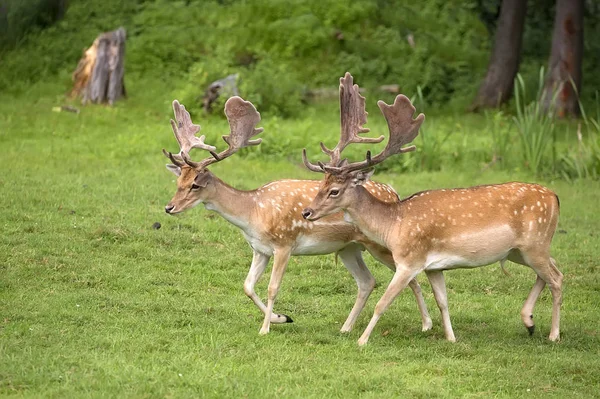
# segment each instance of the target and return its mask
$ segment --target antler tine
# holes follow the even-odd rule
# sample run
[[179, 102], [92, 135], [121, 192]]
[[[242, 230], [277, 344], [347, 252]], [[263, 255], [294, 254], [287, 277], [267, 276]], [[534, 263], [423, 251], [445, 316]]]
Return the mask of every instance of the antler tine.
[[228, 148], [218, 154], [212, 153], [214, 158], [211, 163], [219, 161], [234, 154], [236, 152], [245, 147], [258, 145], [262, 142], [261, 138], [251, 140], [250, 138], [263, 132], [264, 128], [254, 128], [261, 120], [260, 114], [256, 109], [252, 103], [244, 100], [241, 97], [235, 96], [228, 99], [225, 105], [225, 113], [229, 122], [230, 128], [230, 134], [222, 136], [223, 140], [228, 144]]
[[181, 167], [184, 165], [184, 161], [183, 161], [176, 156], [170, 152], [167, 151], [163, 148], [162, 150], [164, 155], [171, 160], [171, 162], [175, 165], [179, 167]]
[[174, 100], [172, 105], [175, 116], [177, 122], [171, 119], [171, 124], [173, 132], [180, 146], [180, 155], [183, 153], [189, 154], [189, 151], [193, 148], [197, 148], [209, 151], [216, 151], [216, 147], [204, 144], [205, 136], [196, 137], [195, 134], [200, 131], [200, 126], [193, 123], [190, 115], [183, 105], [176, 100]]
[[325, 165], [324, 168], [326, 172], [338, 174], [368, 168], [380, 163], [392, 155], [413, 151], [417, 148], [413, 145], [408, 147], [402, 148], [402, 146], [413, 141], [418, 134], [420, 127], [424, 121], [425, 117], [421, 112], [414, 120], [412, 117], [416, 110], [408, 98], [403, 95], [398, 95], [394, 101], [393, 105], [389, 105], [382, 101], [378, 101], [378, 105], [382, 112], [387, 122], [390, 133], [390, 138], [386, 146], [382, 152], [371, 158], [371, 152], [367, 151], [366, 159], [362, 161], [339, 166]]
[[314, 172], [318, 172], [325, 173], [324, 169], [319, 165], [321, 164], [316, 165], [308, 161], [306, 150], [307, 149], [303, 148], [302, 157], [303, 162], [307, 169]]

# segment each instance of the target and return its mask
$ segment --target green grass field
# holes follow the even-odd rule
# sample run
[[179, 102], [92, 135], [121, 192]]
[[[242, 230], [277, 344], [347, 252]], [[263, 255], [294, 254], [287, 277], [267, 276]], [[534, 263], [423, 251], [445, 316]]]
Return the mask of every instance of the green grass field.
[[[578, 397], [598, 397], [600, 390], [600, 298], [599, 181], [539, 181], [519, 171], [482, 170], [480, 160], [457, 163], [454, 168], [433, 173], [376, 173], [375, 179], [392, 184], [402, 196], [426, 189], [520, 180], [537, 181], [556, 191], [561, 200], [561, 220], [551, 250], [565, 276], [560, 343], [549, 343], [551, 301], [548, 289], [543, 292], [536, 308], [536, 333], [530, 338], [518, 314], [535, 278], [533, 271], [510, 263], [508, 277], [497, 266], [446, 272], [450, 310], [458, 343], [446, 343], [434, 299], [424, 275], [419, 277], [434, 324], [433, 330], [423, 334], [417, 309], [409, 289], [402, 293], [378, 324], [366, 348], [355, 344], [392, 275], [389, 270], [366, 256], [378, 284], [353, 332], [344, 336], [338, 332], [355, 299], [356, 285], [342, 265], [334, 263], [334, 256], [292, 258], [274, 309], [291, 316], [296, 323], [272, 326], [269, 336], [258, 336], [262, 315], [241, 289], [252, 253], [235, 226], [199, 207], [176, 218], [165, 214], [163, 208], [175, 191], [174, 177], [165, 169], [161, 148], [177, 149], [169, 126], [171, 94], [162, 84], [144, 86], [134, 81], [128, 88], [132, 97], [112, 108], [97, 106], [84, 107], [79, 115], [51, 110], [64, 103], [61, 84], [37, 86], [23, 96], [0, 99], [0, 232], [0, 395], [22, 397], [316, 397]], [[320, 139], [334, 140], [339, 128], [334, 106], [309, 110], [303, 120], [264, 120], [263, 144], [211, 168], [218, 176], [236, 187], [250, 189], [279, 178], [320, 178], [300, 167], [302, 145], [317, 155]], [[461, 141], [479, 148], [487, 145], [476, 129], [484, 123], [481, 116], [432, 116], [425, 123], [453, 130], [463, 125]], [[194, 117], [213, 144], [226, 130], [226, 121], [214, 117], [207, 121]], [[375, 135], [385, 125], [374, 113], [374, 100], [369, 125]], [[267, 278], [263, 277], [256, 290], [265, 298]], [[151, 227], [156, 221], [163, 225], [158, 231]]]

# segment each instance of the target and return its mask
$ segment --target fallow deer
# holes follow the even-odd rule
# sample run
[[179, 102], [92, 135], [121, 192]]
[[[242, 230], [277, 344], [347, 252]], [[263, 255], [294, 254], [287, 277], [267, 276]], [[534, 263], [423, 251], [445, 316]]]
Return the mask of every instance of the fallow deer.
[[[367, 237], [391, 251], [396, 267], [394, 277], [376, 306], [373, 317], [359, 340], [359, 345], [366, 344], [378, 320], [402, 289], [421, 272], [425, 272], [431, 284], [441, 315], [446, 338], [450, 341], [455, 341], [449, 315], [443, 271], [458, 268], [473, 268], [500, 261], [502, 266], [507, 259], [532, 268], [537, 275], [537, 279], [521, 311], [521, 318], [531, 335], [534, 331], [533, 308], [542, 289], [548, 284], [553, 298], [552, 322], [549, 337], [551, 341], [559, 340], [560, 307], [562, 300], [562, 276], [549, 252], [552, 238], [558, 222], [559, 202], [555, 193], [541, 185], [516, 182], [466, 188], [431, 190], [420, 192], [399, 202], [384, 203], [365, 189], [374, 167], [392, 155], [413, 151], [415, 146], [403, 147], [415, 138], [425, 117], [421, 113], [414, 119], [415, 108], [407, 97], [399, 94], [391, 106], [379, 100], [378, 105], [387, 121], [390, 137], [385, 149], [373, 158], [368, 151], [365, 160], [352, 163], [345, 162], [338, 166], [310, 163], [303, 150], [303, 161], [309, 170], [326, 173], [318, 192], [310, 206], [303, 210], [303, 217], [311, 222], [342, 211], [346, 220], [356, 224]], [[352, 76], [348, 73], [341, 80], [341, 89], [359, 97], [358, 86], [352, 84]]]
[[[264, 130], [254, 128], [260, 122], [260, 115], [252, 104], [238, 97], [232, 97], [225, 103], [225, 111], [230, 127], [230, 134], [223, 137], [229, 148], [216, 154], [216, 147], [204, 143], [205, 136], [195, 137], [201, 126], [193, 124], [189, 112], [175, 99], [173, 106], [176, 122], [171, 120], [172, 129], [180, 147], [179, 154], [173, 154], [163, 149], [163, 153], [173, 162], [166, 167], [177, 176], [177, 192], [165, 208], [166, 213], [173, 215], [189, 209], [201, 203], [209, 210], [213, 210], [240, 229], [253, 251], [253, 258], [244, 286], [245, 293], [265, 315], [260, 334], [269, 333], [270, 323], [283, 323], [293, 321], [287, 315], [273, 313], [273, 306], [290, 256], [337, 253], [354, 278], [358, 286], [358, 294], [354, 305], [341, 330], [345, 332], [350, 331], [375, 285], [375, 280], [363, 260], [361, 252], [365, 248], [376, 258], [394, 270], [393, 262], [390, 252], [367, 239], [351, 224], [344, 222], [341, 214], [333, 215], [317, 222], [308, 222], [301, 218], [301, 210], [308, 205], [318, 190], [319, 182], [304, 180], [278, 180], [251, 191], [237, 190], [216, 177], [207, 167], [232, 155], [242, 148], [260, 144], [261, 139], [250, 139]], [[266, 306], [254, 291], [256, 283], [263, 273], [271, 257], [275, 258], [268, 290], [268, 300]], [[397, 194], [387, 185], [371, 182], [364, 186], [383, 202], [399, 201]], [[417, 280], [411, 280], [410, 285], [415, 295], [422, 318], [422, 327], [424, 331], [431, 328], [431, 321]], [[207, 151], [212, 155], [199, 162], [190, 160], [189, 152], [193, 147]]]

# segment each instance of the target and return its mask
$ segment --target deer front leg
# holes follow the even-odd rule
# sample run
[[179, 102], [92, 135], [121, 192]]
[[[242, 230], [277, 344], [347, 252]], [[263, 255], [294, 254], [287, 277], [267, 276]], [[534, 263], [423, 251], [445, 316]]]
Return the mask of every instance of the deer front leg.
[[[423, 296], [421, 288], [415, 277], [408, 283], [415, 297], [422, 321], [422, 331], [429, 331], [432, 327], [432, 321], [428, 311], [428, 309]], [[392, 256], [388, 249], [376, 244], [362, 242], [362, 243], [372, 256], [393, 271], [396, 270], [394, 261]]]
[[414, 295], [417, 302], [417, 304], [422, 320], [422, 332], [426, 331], [431, 330], [432, 326], [432, 321], [430, 315], [429, 315], [427, 306], [423, 297], [422, 291], [416, 277], [409, 281], [409, 286], [413, 292]]
[[446, 338], [450, 342], [456, 342], [451, 323], [448, 308], [447, 294], [444, 276], [442, 271], [426, 271], [426, 274], [430, 282], [436, 302], [441, 313], [443, 326]]
[[358, 287], [358, 294], [354, 305], [352, 309], [340, 331], [343, 333], [351, 331], [357, 319], [364, 307], [369, 297], [375, 286], [375, 280], [362, 258], [361, 249], [358, 245], [352, 244], [339, 251], [338, 254], [345, 266], [355, 279]]
[[359, 346], [362, 346], [366, 344], [376, 324], [381, 316], [402, 290], [408, 285], [409, 281], [415, 277], [416, 272], [402, 265], [397, 265], [395, 274], [392, 280], [388, 286], [384, 294], [377, 304], [373, 315], [367, 327], [358, 341]]
[[284, 273], [291, 255], [291, 248], [277, 248], [274, 252], [274, 262], [268, 289], [268, 294], [267, 307], [263, 324], [259, 332], [262, 335], [267, 334], [269, 332], [272, 313], [275, 299], [279, 290]]
[[[267, 308], [256, 293], [254, 287], [264, 272], [270, 258], [271, 257], [254, 250], [252, 263], [246, 279], [244, 283], [244, 291], [246, 294], [255, 304], [259, 308], [263, 314], [266, 314]], [[271, 314], [271, 323], [281, 323], [292, 322], [292, 319], [288, 315], [275, 314]]]

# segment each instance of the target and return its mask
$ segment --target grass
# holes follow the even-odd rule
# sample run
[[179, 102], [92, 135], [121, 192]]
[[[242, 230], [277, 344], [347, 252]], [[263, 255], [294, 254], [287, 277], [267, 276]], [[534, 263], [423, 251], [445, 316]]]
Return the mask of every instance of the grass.
[[[273, 325], [269, 336], [257, 335], [263, 317], [241, 290], [252, 254], [237, 229], [199, 207], [175, 219], [162, 211], [176, 188], [159, 149], [176, 149], [168, 122], [172, 97], [164, 84], [132, 81], [128, 87], [132, 97], [113, 108], [87, 106], [79, 115], [51, 110], [63, 102], [60, 84], [34, 86], [27, 95], [0, 100], [1, 189], [0, 206], [0, 395], [20, 397], [431, 397], [595, 397], [600, 387], [600, 338], [598, 300], [600, 284], [597, 200], [600, 190], [598, 181], [537, 181], [555, 190], [561, 198], [560, 233], [555, 236], [552, 252], [565, 276], [561, 343], [549, 343], [551, 298], [545, 289], [536, 308], [536, 333], [529, 338], [518, 313], [533, 283], [534, 273], [520, 266], [507, 265], [511, 276], [505, 276], [498, 266], [446, 273], [453, 324], [458, 343], [445, 342], [439, 315], [426, 279], [419, 277], [435, 324], [431, 332], [423, 333], [412, 295], [406, 290], [380, 320], [367, 347], [360, 348], [355, 344], [392, 275], [387, 269], [366, 258], [379, 284], [353, 332], [345, 336], [338, 332], [354, 300], [355, 286], [349, 274], [331, 256], [292, 258], [275, 309], [294, 318], [295, 324]], [[284, 177], [319, 178], [300, 168], [300, 149], [305, 144], [316, 157], [319, 140], [335, 141], [338, 119], [325, 108], [308, 111], [303, 120], [265, 120], [262, 146], [211, 168], [229, 183], [241, 188], [250, 188]], [[447, 140], [467, 140], [473, 151], [436, 173], [379, 173], [376, 179], [393, 184], [403, 196], [424, 189], [516, 180], [534, 181], [521, 171], [481, 170], [487, 155], [481, 148], [492, 140], [475, 133], [486, 122], [479, 116], [460, 117], [460, 133]], [[459, 127], [457, 116], [428, 116], [429, 132]], [[223, 119], [198, 120], [211, 143], [226, 130]], [[369, 123], [374, 135], [385, 125], [373, 112]], [[263, 278], [256, 290], [264, 295], [268, 278]], [[154, 221], [163, 224], [159, 231], [152, 228]]]

